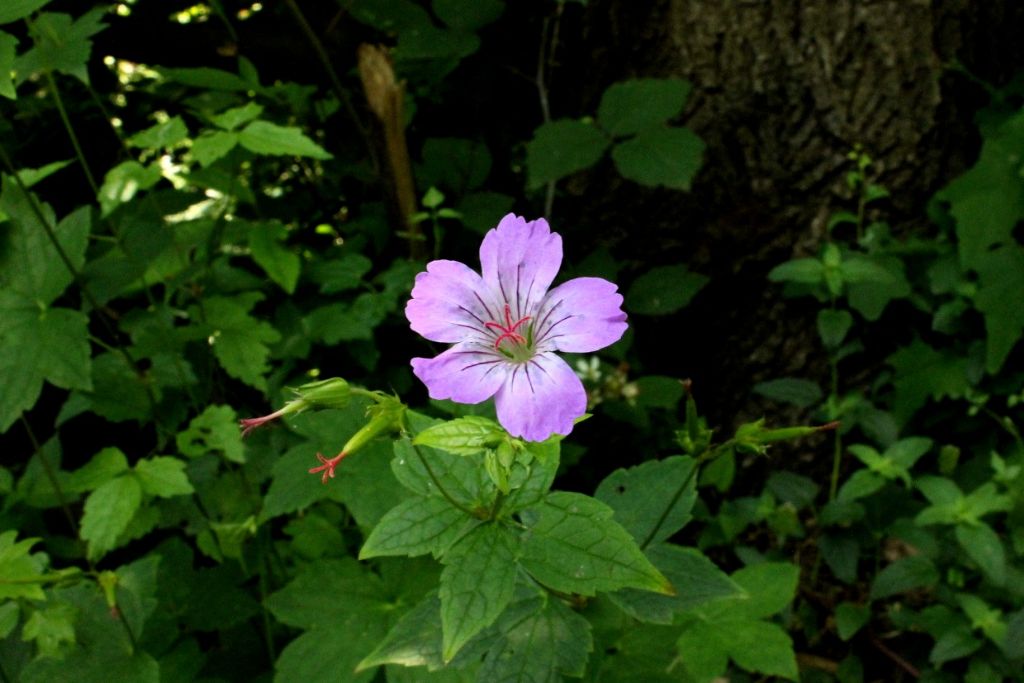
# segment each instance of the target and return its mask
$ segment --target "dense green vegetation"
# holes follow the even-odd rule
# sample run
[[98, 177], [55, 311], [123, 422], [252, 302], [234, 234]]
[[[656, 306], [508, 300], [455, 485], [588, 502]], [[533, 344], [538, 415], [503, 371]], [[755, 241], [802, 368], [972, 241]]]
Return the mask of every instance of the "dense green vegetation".
[[[591, 112], [554, 111], [545, 90], [545, 49], [534, 79], [539, 103], [470, 103], [481, 74], [514, 67], [480, 52], [507, 19], [502, 0], [350, 0], [339, 3], [360, 47], [348, 56], [331, 55], [299, 3], [200, 3], [166, 16], [167, 24], [205, 25], [230, 38], [217, 65], [145, 64], [94, 49], [104, 32], [151, 4], [4, 0], [0, 13], [0, 398], [0, 681], [558, 681], [838, 680], [1024, 681], [1024, 344], [1024, 113], [1019, 86], [995, 89], [974, 123], [982, 140], [978, 161], [931, 199], [925, 231], [894, 230], [872, 149], [850, 149], [846, 182], [852, 203], [831, 216], [815, 253], [775, 265], [763, 286], [813, 310], [828, 377], [780, 377], [750, 385], [776, 412], [738, 426], [708, 424], [696, 399], [715, 390], [659, 374], [637, 338], [674, 324], [716, 275], [622, 260], [605, 246], [581, 253], [587, 230], [555, 208], [581, 171], [601, 166], [625, 183], [686, 193], [705, 165], [705, 143], [683, 121], [691, 84], [678, 78], [639, 78], [606, 85]], [[598, 277], [618, 284], [631, 327], [614, 344], [557, 348], [586, 388], [587, 408], [571, 432], [527, 441], [498, 404], [431, 400], [409, 361], [445, 351], [412, 331], [404, 313], [417, 277], [433, 259], [458, 260], [479, 271], [479, 245], [509, 212], [549, 219], [567, 254], [556, 283]], [[251, 59], [236, 39], [248, 22], [267, 15], [302, 39], [300, 65]], [[542, 307], [485, 321], [510, 364], [539, 357]], [[537, 8], [546, 50], [565, 5], [552, 1]], [[508, 125], [484, 126], [479, 119], [505, 113]]]

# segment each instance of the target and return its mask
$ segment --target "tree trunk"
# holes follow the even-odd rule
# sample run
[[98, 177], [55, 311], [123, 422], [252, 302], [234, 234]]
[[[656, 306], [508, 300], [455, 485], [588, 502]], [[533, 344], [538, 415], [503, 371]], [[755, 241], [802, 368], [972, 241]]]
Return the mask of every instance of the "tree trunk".
[[765, 280], [770, 268], [789, 258], [816, 251], [831, 212], [854, 207], [845, 182], [850, 149], [859, 144], [874, 160], [875, 179], [892, 193], [879, 212], [898, 232], [925, 226], [923, 207], [931, 195], [974, 161], [979, 143], [971, 118], [985, 100], [983, 88], [950, 66], [957, 58], [982, 79], [1000, 82], [1021, 65], [1024, 52], [1019, 37], [1024, 7], [1011, 1], [845, 0], [662, 0], [642, 19], [633, 0], [593, 1], [583, 17], [582, 38], [587, 65], [568, 65], [561, 77], [568, 81], [573, 68], [586, 68], [594, 91], [580, 93], [593, 111], [604, 87], [618, 80], [637, 76], [684, 77], [694, 86], [683, 120], [707, 142], [705, 164], [690, 193], [646, 189], [621, 180], [610, 166], [595, 171], [565, 203], [614, 243], [616, 254], [648, 263], [684, 262], [713, 280], [683, 317], [690, 331], [683, 338], [649, 333], [637, 337], [653, 346], [643, 357], [666, 359], [661, 367], [643, 369], [694, 378], [698, 393], [714, 418], [726, 421], [760, 415], [764, 408], [749, 392], [755, 382], [782, 376], [823, 376], [825, 365], [813, 326], [815, 307], [781, 300], [779, 289]]

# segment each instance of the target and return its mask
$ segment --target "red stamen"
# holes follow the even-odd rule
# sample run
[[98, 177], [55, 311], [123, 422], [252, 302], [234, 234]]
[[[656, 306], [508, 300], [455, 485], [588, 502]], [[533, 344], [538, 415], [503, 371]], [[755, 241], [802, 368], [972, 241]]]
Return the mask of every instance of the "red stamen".
[[510, 305], [506, 302], [504, 309], [506, 321], [506, 325], [491, 321], [485, 322], [485, 327], [501, 331], [494, 344], [494, 348], [498, 349], [502, 341], [507, 338], [524, 345], [527, 343], [526, 337], [516, 332], [517, 328], [531, 318], [531, 316], [525, 316], [513, 323], [512, 321]]
[[324, 464], [310, 469], [309, 473], [314, 474], [323, 472], [322, 479], [323, 484], [327, 484], [327, 478], [335, 478], [335, 469], [342, 459], [348, 454], [343, 451], [333, 458], [328, 459], [318, 452], [316, 455], [317, 459]]

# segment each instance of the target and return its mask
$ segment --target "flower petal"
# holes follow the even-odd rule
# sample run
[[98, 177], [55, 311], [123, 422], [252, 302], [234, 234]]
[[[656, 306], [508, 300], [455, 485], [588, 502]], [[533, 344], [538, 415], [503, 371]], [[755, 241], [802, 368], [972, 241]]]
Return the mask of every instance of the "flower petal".
[[543, 218], [528, 222], [523, 218], [508, 213], [496, 227], [487, 233], [481, 245], [480, 251], [483, 279], [494, 295], [511, 305], [515, 320], [529, 314], [544, 295], [558, 271], [562, 260], [562, 244], [560, 235], [551, 232], [547, 222]]
[[427, 264], [427, 271], [417, 274], [412, 292], [412, 297], [406, 305], [405, 314], [415, 332], [432, 341], [444, 343], [452, 343], [478, 338], [484, 342], [488, 337], [484, 323], [489, 320], [494, 320], [495, 304], [484, 302], [480, 295], [486, 289], [480, 276], [463, 263], [449, 260], [436, 260]]
[[542, 349], [552, 348], [564, 352], [584, 353], [598, 350], [614, 343], [620, 339], [627, 329], [626, 315], [622, 310], [623, 296], [617, 292], [617, 285], [601, 278], [591, 277], [581, 277], [566, 282], [551, 290], [544, 299], [536, 316], [535, 337], [538, 347]]
[[571, 431], [575, 419], [585, 413], [587, 402], [586, 393], [581, 381], [567, 364], [552, 352], [538, 355], [528, 362], [512, 366], [507, 380], [496, 394], [496, 408], [499, 421], [510, 434], [531, 441], [543, 441], [555, 433], [565, 435]]
[[413, 358], [411, 362], [414, 374], [427, 386], [430, 397], [436, 399], [450, 399], [456, 402], [470, 404], [480, 403], [495, 394], [506, 380], [510, 366], [508, 360], [498, 352], [469, 343], [459, 343], [434, 358]]

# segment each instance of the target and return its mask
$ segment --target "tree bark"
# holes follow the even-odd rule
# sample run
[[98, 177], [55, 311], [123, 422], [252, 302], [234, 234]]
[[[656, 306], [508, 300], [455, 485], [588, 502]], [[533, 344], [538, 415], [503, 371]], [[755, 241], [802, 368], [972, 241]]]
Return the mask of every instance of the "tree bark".
[[831, 212], [854, 207], [844, 177], [852, 167], [846, 156], [856, 144], [873, 158], [875, 179], [892, 193], [877, 213], [899, 232], [926, 226], [923, 207], [930, 196], [974, 161], [979, 143], [971, 116], [985, 101], [983, 88], [950, 67], [957, 58], [982, 79], [1002, 81], [1024, 62], [1019, 36], [1024, 8], [1013, 1], [845, 0], [668, 0], [652, 3], [647, 17], [639, 17], [634, 0], [599, 0], [589, 5], [580, 28], [589, 74], [580, 97], [594, 109], [604, 86], [634, 76], [684, 77], [694, 86], [682, 121], [708, 143], [704, 165], [690, 193], [644, 189], [620, 179], [609, 164], [567, 188], [573, 196], [565, 200], [586, 224], [601, 226], [599, 239], [615, 243], [615, 253], [645, 264], [684, 262], [713, 280], [682, 318], [690, 331], [683, 336], [637, 335], [652, 345], [643, 356], [667, 359], [656, 371], [695, 378], [695, 389], [716, 418], [728, 421], [761, 415], [765, 407], [749, 393], [757, 381], [784, 376], [823, 376], [825, 366], [813, 326], [815, 306], [780, 300], [780, 288], [767, 283], [766, 272], [783, 260], [817, 251]]

